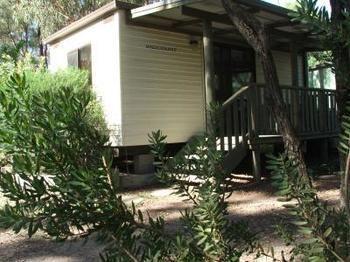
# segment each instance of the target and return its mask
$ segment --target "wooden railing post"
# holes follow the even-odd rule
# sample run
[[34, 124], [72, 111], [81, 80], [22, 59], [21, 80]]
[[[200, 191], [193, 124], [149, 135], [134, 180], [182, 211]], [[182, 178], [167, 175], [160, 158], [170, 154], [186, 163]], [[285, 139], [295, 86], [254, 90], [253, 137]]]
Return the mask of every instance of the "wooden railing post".
[[213, 40], [212, 23], [207, 20], [203, 20], [203, 43], [204, 65], [205, 88], [206, 110], [206, 127], [207, 131], [213, 131], [209, 129], [214, 128], [211, 126], [212, 120], [210, 119], [210, 115], [209, 111], [211, 103], [215, 101], [214, 78], [214, 57]]
[[319, 102], [320, 120], [320, 131], [325, 132], [327, 129], [327, 97], [326, 93], [323, 88], [322, 90], [319, 91]]
[[258, 118], [257, 114], [258, 110], [258, 102], [257, 104], [258, 99], [257, 99], [259, 94], [258, 91], [258, 86], [255, 85], [251, 85], [250, 88], [249, 96], [250, 100], [250, 125], [249, 136], [250, 140], [254, 140], [256, 135], [257, 135], [259, 127], [257, 122]]
[[255, 85], [251, 86], [251, 87], [249, 95], [250, 99], [250, 120], [249, 139], [252, 152], [253, 171], [254, 177], [256, 181], [261, 181], [261, 154], [260, 145], [258, 139], [259, 135], [258, 112], [258, 96], [260, 95], [259, 91], [259, 87]]

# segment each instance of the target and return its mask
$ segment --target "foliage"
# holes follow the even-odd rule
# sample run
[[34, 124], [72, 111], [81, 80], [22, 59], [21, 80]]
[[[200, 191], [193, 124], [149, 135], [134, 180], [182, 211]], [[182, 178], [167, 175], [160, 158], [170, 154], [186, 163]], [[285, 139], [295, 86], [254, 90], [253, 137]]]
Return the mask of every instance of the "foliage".
[[93, 98], [89, 104], [89, 112], [88, 116], [93, 123], [102, 131], [107, 132], [107, 127], [104, 121], [102, 108], [94, 96], [89, 83], [89, 72], [73, 68], [62, 69], [54, 73], [47, 70], [43, 59], [35, 60], [37, 59], [28, 53], [25, 56], [17, 61], [11, 57], [5, 55], [0, 62], [0, 85], [5, 85], [5, 82], [9, 80], [9, 76], [13, 74], [26, 74], [26, 81], [28, 85], [28, 92], [36, 93], [50, 90], [55, 95], [62, 88], [70, 87], [79, 93], [88, 92]]
[[17, 57], [14, 58], [12, 55], [4, 53], [0, 58], [0, 84], [4, 84], [4, 82], [8, 81], [10, 76], [15, 73], [20, 74], [24, 73], [29, 74], [40, 74], [46, 72], [44, 61], [45, 60], [41, 59], [37, 60], [34, 56], [29, 53], [27, 53], [22, 57], [19, 58]]
[[[332, 9], [332, 13], [328, 12], [325, 7], [317, 7], [317, 0], [298, 0], [298, 6], [297, 11], [291, 14], [294, 21], [298, 21], [309, 27], [323, 42], [323, 47], [332, 51], [332, 60], [336, 81], [336, 87], [337, 93], [336, 98], [339, 120], [343, 117], [344, 114], [348, 114], [346, 107], [346, 104], [348, 100], [350, 80], [349, 74], [350, 66], [349, 50], [350, 44], [350, 6], [349, 1], [339, 0], [330, 2]], [[350, 198], [349, 197], [349, 178], [350, 174], [349, 170], [350, 162], [349, 153], [344, 154], [340, 151], [341, 170], [345, 170], [344, 175], [341, 176], [341, 206], [344, 206], [348, 210]]]
[[[44, 55], [38, 51], [43, 48], [42, 40], [46, 37], [65, 26], [81, 18], [109, 2], [111, 0], [23, 0], [0, 0], [0, 37], [1, 43], [11, 47], [15, 47], [22, 42], [21, 51], [21, 55], [30, 52], [36, 55]], [[143, 1], [131, 0], [126, 2], [139, 3]]]
[[120, 233], [111, 230], [111, 242], [105, 254], [101, 256], [102, 260], [109, 261], [238, 261], [242, 253], [252, 247], [255, 237], [248, 231], [246, 223], [233, 223], [228, 220], [225, 199], [225, 182], [228, 177], [222, 169], [222, 156], [216, 149], [215, 139], [207, 134], [194, 138], [173, 158], [169, 158], [166, 154], [166, 137], [159, 130], [149, 136], [153, 154], [159, 159], [158, 174], [159, 178], [176, 189], [176, 194], [186, 197], [193, 204], [193, 208], [184, 212], [181, 217], [186, 228], [182, 231], [170, 234], [165, 231], [163, 218], [153, 219], [148, 216], [148, 224], [144, 223], [143, 215], [133, 207], [133, 214], [137, 214], [137, 222], [128, 222]]
[[150, 142], [153, 144], [152, 149], [163, 163], [163, 167], [157, 172], [160, 179], [169, 185], [172, 185], [178, 195], [184, 197], [193, 204], [193, 209], [186, 211], [183, 215], [187, 234], [183, 236], [191, 243], [191, 255], [184, 261], [188, 261], [192, 257], [196, 257], [196, 261], [237, 261], [243, 252], [247, 251], [247, 247], [252, 247], [255, 239], [253, 235], [249, 232], [246, 224], [241, 222], [237, 223], [232, 223], [226, 218], [227, 212], [227, 205], [225, 201], [227, 194], [230, 177], [224, 170], [222, 165], [223, 157], [222, 153], [217, 150], [215, 136], [209, 133], [195, 137], [173, 158], [167, 158], [164, 154], [164, 143], [165, 137], [159, 132], [154, 132], [150, 138]]
[[[108, 137], [88, 120], [89, 105], [93, 99], [92, 93], [71, 87], [51, 88], [37, 88], [33, 93], [24, 76], [14, 74], [0, 89], [0, 136], [1, 153], [0, 188], [9, 201], [0, 212], [0, 227], [11, 228], [16, 232], [27, 230], [29, 237], [41, 230], [60, 241], [70, 237], [87, 237], [97, 231], [99, 240], [105, 248], [101, 255], [101, 261], [238, 261], [241, 254], [252, 246], [254, 238], [244, 223], [233, 223], [228, 220], [225, 199], [225, 182], [228, 178], [221, 165], [222, 157], [216, 150], [215, 140], [207, 135], [197, 138], [183, 149], [180, 154], [171, 159], [166, 156], [165, 136], [156, 131], [150, 138], [153, 143], [152, 149], [161, 161], [159, 176], [166, 182], [170, 182], [177, 188], [180, 195], [186, 195], [193, 203], [193, 208], [183, 213], [183, 220], [187, 229], [170, 235], [165, 229], [165, 221], [161, 218], [144, 218], [144, 214], [133, 206], [126, 206], [122, 200], [118, 186], [118, 172], [111, 168], [112, 159], [108, 143]], [[200, 178], [192, 188], [186, 183], [190, 181], [190, 173]], [[36, 85], [37, 81], [32, 79], [31, 85]]]
[[[347, 156], [346, 159], [344, 175], [344, 182], [345, 188], [344, 186], [345, 209], [349, 217], [350, 217], [350, 194], [349, 190], [350, 178], [350, 100], [348, 99], [346, 104], [345, 111], [342, 117], [341, 128], [340, 140], [339, 145], [339, 150], [343, 155]], [[350, 223], [350, 218], [349, 221]]]
[[278, 193], [281, 197], [281, 201], [287, 202], [284, 206], [288, 209], [289, 213], [293, 218], [292, 224], [297, 227], [297, 231], [302, 237], [302, 241], [299, 240], [292, 234], [282, 230], [284, 236], [288, 243], [292, 242], [295, 246], [292, 251], [292, 260], [301, 254], [304, 261], [347, 261], [350, 255], [349, 236], [350, 229], [349, 218], [345, 211], [332, 208], [321, 202], [318, 197], [315, 190], [309, 183], [305, 183], [299, 175], [294, 162], [286, 157], [286, 153], [277, 157], [270, 156], [269, 167], [273, 176], [273, 183], [278, 189]]
[[40, 28], [43, 37], [45, 37], [59, 29], [79, 19], [110, 1], [108, 0], [83, 0], [85, 1], [77, 0], [48, 0], [50, 1], [42, 0], [20, 0], [13, 6], [17, 11], [17, 13], [13, 20], [22, 21], [27, 24], [37, 24], [37, 28]]
[[328, 64], [332, 62], [335, 69], [340, 76], [347, 81], [348, 79], [348, 70], [337, 65], [336, 59], [340, 59], [333, 56], [338, 53], [341, 48], [350, 48], [350, 20], [349, 7], [346, 1], [340, 0], [333, 3], [335, 10], [338, 4], [342, 9], [340, 13], [342, 17], [338, 18], [333, 17], [330, 12], [328, 12], [325, 6], [318, 7], [317, 0], [298, 0], [297, 3], [296, 11], [289, 13], [292, 18], [292, 21], [297, 21], [307, 26], [312, 33], [316, 35], [321, 40], [325, 50], [330, 50], [333, 52], [326, 52], [319, 56], [315, 56], [322, 59], [320, 60]]
[[2, 57], [9, 57], [13, 60], [15, 61], [19, 60], [21, 54], [20, 52], [24, 45], [24, 43], [23, 41], [19, 41], [19, 42], [13, 45], [5, 43], [2, 43], [0, 46], [0, 64], [3, 59]]
[[339, 149], [343, 154], [347, 155], [350, 150], [350, 142], [349, 144], [350, 138], [350, 99], [348, 102], [347, 100], [347, 105], [345, 114], [343, 116], [341, 124], [341, 132], [342, 130], [340, 137]]
[[13, 2], [9, 1], [1, 0], [0, 3], [0, 40], [1, 44], [10, 45], [16, 44], [17, 40], [13, 34], [14, 31], [17, 31], [22, 30], [16, 26], [13, 22], [13, 11], [12, 6]]
[[308, 66], [311, 68], [315, 68], [319, 66], [327, 66], [331, 67], [333, 66], [332, 62], [333, 56], [332, 58], [332, 53], [328, 51], [324, 51], [322, 52], [312, 52], [308, 53]]
[[[296, 12], [291, 12], [291, 14], [294, 18], [295, 21], [299, 21], [304, 24], [306, 24], [311, 27], [312, 31], [319, 33], [324, 32], [330, 33], [330, 15], [325, 6], [318, 7], [318, 0], [297, 0], [298, 5], [296, 7]], [[326, 35], [320, 35], [323, 36], [328, 36]]]
[[1, 167], [0, 186], [3, 193], [10, 201], [0, 214], [0, 226], [7, 228], [11, 227], [17, 232], [23, 228], [27, 229], [30, 237], [36, 230], [41, 229], [58, 239], [63, 239], [92, 224], [99, 224], [99, 217], [104, 216], [108, 217], [115, 212], [112, 204], [118, 200], [111, 196], [111, 190], [102, 190], [98, 188], [108, 188], [108, 180], [101, 164], [103, 158], [110, 158], [110, 154], [105, 146], [108, 141], [108, 136], [100, 132], [89, 119], [89, 107], [94, 96], [87, 90], [77, 90], [67, 87], [55, 90], [50, 89], [31, 92], [24, 76], [14, 74], [6, 84], [1, 86], [0, 93], [0, 120]]
[[[315, 190], [311, 185], [301, 180], [293, 161], [283, 154], [278, 157], [271, 156], [269, 169], [272, 171], [274, 184], [279, 190], [279, 195], [283, 196], [283, 201], [292, 202], [285, 205], [289, 212], [294, 218], [293, 223], [297, 228], [303, 239], [300, 242], [290, 230], [280, 230], [287, 243], [291, 243], [295, 245], [293, 252], [292, 260], [298, 255], [301, 255], [305, 261], [348, 261], [350, 258], [350, 220], [349, 191], [346, 192], [347, 205], [343, 208], [333, 208], [319, 200]], [[340, 137], [340, 142], [339, 151], [348, 156], [345, 171], [345, 184], [348, 185], [350, 162], [350, 149], [349, 145], [350, 137], [350, 105], [348, 100], [346, 110], [342, 118], [342, 133]]]

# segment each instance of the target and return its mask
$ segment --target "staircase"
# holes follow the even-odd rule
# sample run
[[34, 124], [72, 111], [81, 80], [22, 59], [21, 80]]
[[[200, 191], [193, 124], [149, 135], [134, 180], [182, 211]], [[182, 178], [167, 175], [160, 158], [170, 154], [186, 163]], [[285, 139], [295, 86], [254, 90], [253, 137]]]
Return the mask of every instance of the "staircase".
[[246, 156], [249, 150], [249, 144], [254, 132], [254, 122], [252, 122], [253, 104], [253, 89], [248, 86], [247, 87], [243, 87], [227, 100], [222, 106], [219, 116], [219, 122], [217, 146], [218, 150], [224, 151], [226, 154], [224, 164], [224, 166], [227, 172], [232, 172]]

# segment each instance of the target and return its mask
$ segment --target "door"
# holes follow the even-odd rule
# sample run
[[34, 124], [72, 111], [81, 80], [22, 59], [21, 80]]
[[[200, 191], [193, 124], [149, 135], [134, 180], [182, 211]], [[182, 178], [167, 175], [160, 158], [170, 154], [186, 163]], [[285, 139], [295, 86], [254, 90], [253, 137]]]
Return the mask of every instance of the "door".
[[247, 48], [243, 48], [222, 44], [217, 43], [214, 47], [214, 63], [216, 95], [216, 100], [221, 103], [225, 101], [231, 96], [239, 89], [244, 86], [248, 85], [250, 83], [255, 82], [255, 59], [254, 50]]

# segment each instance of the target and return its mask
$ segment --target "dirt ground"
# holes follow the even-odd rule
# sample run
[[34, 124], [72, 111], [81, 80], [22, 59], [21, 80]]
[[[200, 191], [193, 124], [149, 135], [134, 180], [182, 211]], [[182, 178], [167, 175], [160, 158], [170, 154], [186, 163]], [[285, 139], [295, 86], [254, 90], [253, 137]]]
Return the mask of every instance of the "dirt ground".
[[[276, 233], [273, 224], [274, 224], [287, 216], [281, 202], [278, 202], [273, 189], [267, 180], [259, 185], [249, 184], [249, 179], [245, 177], [237, 177], [237, 180], [241, 181], [243, 186], [236, 190], [228, 200], [229, 204], [229, 212], [231, 220], [244, 220], [248, 221], [252, 231], [259, 233], [259, 237], [262, 243], [266, 246], [274, 246], [277, 254], [283, 249], [288, 251], [281, 240]], [[52, 241], [42, 234], [38, 235], [29, 240], [24, 233], [16, 235], [9, 231], [0, 231], [0, 261], [33, 261], [37, 262], [41, 261], [46, 262], [52, 261], [63, 262], [98, 261], [98, 253], [101, 248], [95, 244], [93, 240], [88, 241], [85, 245], [79, 241], [74, 242], [70, 241], [63, 244]], [[126, 202], [134, 201], [139, 208], [147, 211], [153, 216], [159, 215], [164, 217], [167, 222], [167, 227], [171, 230], [176, 230], [180, 225], [179, 219], [181, 215], [179, 211], [183, 210], [190, 207], [189, 203], [183, 201], [178, 197], [171, 194], [173, 191], [168, 188], [154, 188], [145, 190], [138, 190], [125, 193], [124, 198]], [[338, 189], [338, 179], [333, 176], [328, 176], [316, 181], [316, 185], [319, 191], [320, 198], [333, 204], [337, 203], [339, 196]], [[254, 261], [254, 255], [242, 257], [242, 261]], [[265, 258], [258, 261], [269, 261]], [[0, 195], [0, 205], [2, 200]]]

